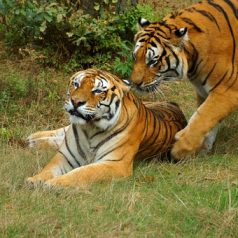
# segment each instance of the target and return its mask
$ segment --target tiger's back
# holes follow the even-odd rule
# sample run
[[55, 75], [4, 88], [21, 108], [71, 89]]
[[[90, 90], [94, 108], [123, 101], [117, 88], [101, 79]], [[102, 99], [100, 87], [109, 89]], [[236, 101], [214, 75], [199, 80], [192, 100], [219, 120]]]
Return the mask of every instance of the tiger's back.
[[183, 129], [187, 124], [186, 118], [181, 110], [177, 104], [169, 102], [144, 102], [141, 106], [146, 112], [146, 117], [143, 119], [148, 128], [144, 132], [141, 136], [143, 138], [143, 142], [142, 142], [138, 153], [136, 157], [146, 159], [152, 157], [163, 155], [165, 153], [169, 152], [174, 142], [175, 134], [179, 131]]

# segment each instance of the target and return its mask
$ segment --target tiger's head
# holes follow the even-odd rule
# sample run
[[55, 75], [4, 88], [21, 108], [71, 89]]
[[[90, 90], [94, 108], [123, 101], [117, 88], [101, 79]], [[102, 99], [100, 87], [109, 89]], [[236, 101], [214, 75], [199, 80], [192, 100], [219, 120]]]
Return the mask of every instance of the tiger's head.
[[120, 114], [122, 100], [126, 92], [128, 92], [130, 88], [129, 85], [110, 73], [99, 70], [93, 69], [87, 69], [87, 70], [76, 72], [70, 79], [68, 95], [69, 97], [65, 104], [65, 109], [70, 115], [70, 119], [71, 123], [77, 123], [83, 125], [87, 124], [92, 123], [98, 127], [104, 129], [108, 128], [116, 122]]
[[138, 33], [135, 36], [135, 45], [133, 53], [134, 63], [131, 78], [132, 82], [137, 86], [137, 89], [149, 92], [154, 91], [161, 81], [165, 81], [186, 78], [188, 67], [184, 50], [184, 46], [188, 40], [188, 35], [187, 28], [181, 28], [177, 29], [177, 27], [169, 25], [165, 22], [159, 22], [151, 23], [145, 19], [140, 18], [138, 23], [139, 29]]

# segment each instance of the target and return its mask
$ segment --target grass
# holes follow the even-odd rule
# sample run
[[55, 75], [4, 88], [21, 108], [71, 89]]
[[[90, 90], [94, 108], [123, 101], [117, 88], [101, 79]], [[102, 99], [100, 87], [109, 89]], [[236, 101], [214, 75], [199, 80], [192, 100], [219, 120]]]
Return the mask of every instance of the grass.
[[238, 220], [237, 209], [238, 205], [237, 172], [237, 159], [235, 155], [227, 155], [213, 154], [209, 156], [200, 157], [184, 164], [175, 164], [154, 162], [150, 163], [136, 163], [135, 172], [131, 178], [121, 181], [97, 184], [88, 190], [69, 189], [65, 190], [46, 190], [40, 189], [30, 190], [24, 186], [24, 179], [31, 174], [39, 170], [51, 157], [52, 151], [38, 153], [38, 152], [4, 145], [1, 149], [1, 163], [0, 172], [1, 176], [0, 189], [0, 204], [1, 208], [0, 215], [0, 232], [3, 237], [113, 237], [236, 237], [238, 230], [237, 224]]
[[[67, 119], [62, 110], [63, 99], [56, 96], [64, 93], [67, 84], [66, 75], [45, 68], [38, 74], [33, 64], [31, 69], [25, 70], [22, 64], [5, 61], [1, 65], [1, 74], [0, 82], [11, 81], [16, 78], [20, 80], [26, 79], [30, 81], [34, 79], [45, 83], [38, 84], [36, 97], [31, 94], [25, 97], [14, 98], [12, 94], [1, 113], [0, 174], [0, 231], [1, 237], [223, 237], [237, 237], [238, 231], [238, 184], [237, 143], [238, 137], [237, 112], [225, 120], [219, 132], [218, 139], [213, 151], [208, 155], [199, 155], [195, 160], [191, 160], [183, 164], [174, 164], [158, 162], [145, 163], [140, 161], [135, 164], [134, 174], [131, 178], [110, 183], [102, 183], [94, 185], [88, 190], [67, 189], [63, 190], [46, 190], [40, 189], [30, 190], [24, 184], [24, 180], [41, 169], [53, 155], [55, 151], [37, 151], [24, 148], [24, 139], [31, 133], [37, 130], [52, 129], [67, 124]], [[178, 102], [189, 119], [195, 109], [195, 99], [192, 87], [188, 82], [180, 82], [164, 85], [160, 98]], [[49, 97], [48, 88], [56, 90], [55, 98]], [[60, 87], [50, 85], [49, 78], [54, 82], [56, 78]]]
[[[64, 95], [66, 90], [69, 75], [49, 69], [44, 69], [30, 61], [11, 61], [1, 53], [0, 64], [0, 164], [0, 237], [129, 237], [222, 237], [238, 237], [238, 165], [237, 161], [238, 149], [237, 145], [238, 135], [237, 112], [225, 120], [220, 129], [217, 141], [212, 152], [206, 155], [200, 155], [195, 159], [182, 164], [175, 164], [159, 162], [136, 162], [133, 176], [127, 179], [110, 183], [99, 183], [86, 190], [71, 189], [57, 190], [30, 189], [25, 186], [24, 182], [27, 177], [40, 171], [55, 152], [51, 150], [47, 151], [28, 150], [25, 146], [24, 140], [29, 134], [38, 130], [53, 129], [67, 124], [68, 120], [62, 109]], [[196, 108], [195, 97], [192, 86], [187, 82], [177, 82], [163, 86], [163, 94], [159, 94], [159, 99], [178, 102], [188, 119]]]

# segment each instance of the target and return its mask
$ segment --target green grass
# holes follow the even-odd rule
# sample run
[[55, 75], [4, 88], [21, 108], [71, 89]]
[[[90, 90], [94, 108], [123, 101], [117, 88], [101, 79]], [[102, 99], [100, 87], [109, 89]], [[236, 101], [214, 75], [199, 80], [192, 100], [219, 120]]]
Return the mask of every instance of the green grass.
[[0, 171], [1, 176], [0, 189], [0, 234], [5, 237], [127, 237], [237, 237], [238, 227], [238, 215], [237, 211], [238, 203], [238, 173], [237, 159], [235, 155], [229, 155], [213, 154], [209, 156], [199, 157], [184, 164], [175, 164], [154, 162], [150, 163], [136, 163], [134, 174], [131, 178], [110, 183], [98, 183], [88, 190], [69, 189], [59, 190], [28, 189], [24, 184], [24, 178], [38, 171], [50, 158], [53, 152], [39, 152], [3, 145], [0, 152], [2, 156], [0, 160], [1, 164]]

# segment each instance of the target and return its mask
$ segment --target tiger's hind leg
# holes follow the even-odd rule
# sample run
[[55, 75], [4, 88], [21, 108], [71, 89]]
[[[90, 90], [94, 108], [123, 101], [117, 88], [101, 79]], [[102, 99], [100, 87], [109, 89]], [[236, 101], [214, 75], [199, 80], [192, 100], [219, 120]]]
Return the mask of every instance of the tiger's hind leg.
[[29, 147], [48, 148], [59, 148], [59, 147], [62, 143], [65, 137], [65, 134], [68, 129], [69, 126], [58, 129], [47, 131], [39, 131], [30, 135], [27, 139], [28, 145]]

